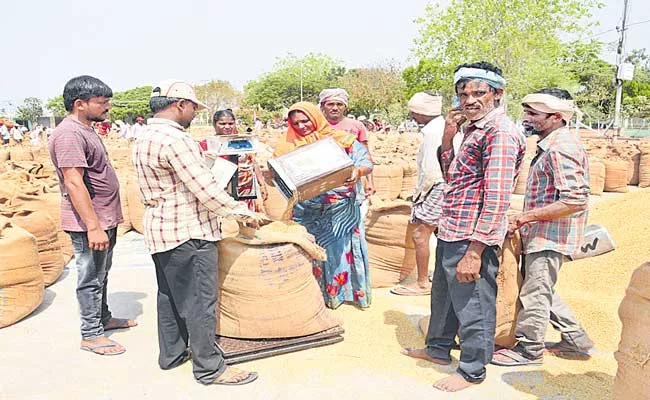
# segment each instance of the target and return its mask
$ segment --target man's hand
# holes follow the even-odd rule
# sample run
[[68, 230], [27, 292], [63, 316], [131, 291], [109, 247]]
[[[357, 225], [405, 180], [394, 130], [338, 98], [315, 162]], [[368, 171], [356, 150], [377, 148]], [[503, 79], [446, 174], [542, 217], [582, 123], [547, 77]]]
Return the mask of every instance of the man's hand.
[[442, 151], [447, 151], [453, 147], [453, 138], [460, 130], [461, 125], [466, 121], [466, 118], [460, 109], [451, 109], [445, 119], [445, 124], [441, 147]]
[[262, 223], [272, 221], [269, 217], [264, 214], [253, 212], [247, 208], [243, 209], [234, 210], [232, 214], [234, 219], [239, 222], [251, 227], [258, 229]]
[[100, 228], [96, 228], [88, 230], [87, 235], [88, 241], [88, 245], [90, 249], [100, 251], [104, 251], [108, 248], [109, 240], [107, 234]]
[[508, 234], [512, 235], [517, 230], [522, 226], [530, 222], [531, 222], [526, 213], [519, 213], [521, 214], [513, 215], [509, 216], [508, 221]]
[[485, 245], [479, 242], [471, 242], [471, 243], [462, 259], [458, 263], [456, 269], [456, 274], [457, 278], [460, 283], [467, 283], [479, 280], [480, 279], [481, 257]]

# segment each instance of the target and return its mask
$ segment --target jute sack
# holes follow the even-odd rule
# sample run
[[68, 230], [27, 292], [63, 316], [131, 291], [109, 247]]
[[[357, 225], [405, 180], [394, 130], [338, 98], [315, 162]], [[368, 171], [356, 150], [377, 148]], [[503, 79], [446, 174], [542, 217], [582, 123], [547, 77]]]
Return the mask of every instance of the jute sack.
[[376, 196], [384, 200], [396, 200], [400, 194], [402, 189], [403, 169], [400, 165], [390, 164], [388, 165], [375, 165], [372, 172], [374, 183], [376, 190]]
[[589, 174], [590, 194], [595, 195], [602, 195], [604, 190], [605, 182], [606, 169], [605, 165], [601, 159], [594, 157], [589, 157]]
[[[517, 316], [521, 305], [518, 299], [520, 289], [522, 282], [522, 278], [519, 266], [519, 262], [521, 257], [521, 240], [518, 232], [515, 236], [506, 238], [499, 255], [500, 263], [499, 271], [496, 278], [497, 283], [496, 316], [495, 345], [511, 348], [516, 342], [515, 337], [515, 331]], [[420, 319], [418, 324], [423, 334], [427, 334], [430, 316], [427, 316]]]
[[9, 151], [10, 153], [10, 161], [34, 161], [34, 154], [30, 148], [24, 148], [21, 146], [12, 147]]
[[24, 209], [5, 209], [0, 211], [0, 215], [9, 218], [12, 224], [25, 230], [35, 237], [37, 244], [40, 266], [43, 272], [43, 278], [46, 287], [54, 283], [60, 276], [63, 271], [65, 265], [58, 240], [56, 225], [52, 217], [45, 211], [39, 211]]
[[406, 164], [403, 168], [403, 177], [401, 190], [399, 198], [406, 200], [413, 195], [414, 190], [417, 184], [418, 176], [418, 168], [416, 162], [413, 161]]
[[639, 187], [643, 188], [650, 186], [650, 144], [646, 144], [639, 147], [640, 151], [639, 174]]
[[126, 196], [129, 219], [134, 230], [142, 234], [143, 232], [143, 226], [144, 204], [142, 203], [139, 185], [135, 176], [129, 176], [126, 187]]
[[0, 162], [4, 163], [4, 162], [9, 160], [10, 158], [10, 154], [9, 150], [0, 149]]
[[17, 208], [35, 210], [48, 210], [48, 212], [55, 222], [57, 233], [57, 238], [65, 264], [71, 260], [74, 254], [71, 240], [69, 235], [61, 229], [60, 218], [60, 211], [61, 195], [58, 191], [58, 184], [47, 184], [36, 182], [28, 182], [21, 185], [17, 190], [11, 201], [11, 206]]
[[605, 175], [604, 192], [613, 192], [624, 193], [628, 192], [628, 169], [629, 163], [625, 160], [604, 160], [605, 168]]
[[618, 362], [618, 368], [614, 385], [613, 398], [617, 400], [638, 400], [647, 399], [650, 392], [650, 338], [647, 331], [650, 324], [650, 263], [645, 263], [634, 271], [628, 288], [619, 308], [619, 314], [622, 324], [621, 340], [615, 357]]
[[117, 230], [117, 235], [121, 236], [132, 229], [132, 224], [131, 222], [128, 204], [129, 203], [127, 186], [128, 184], [128, 178], [118, 175], [119, 187], [119, 194], [122, 214], [123, 218], [123, 222], [118, 225]]
[[412, 238], [414, 226], [409, 223], [411, 202], [399, 201], [382, 202], [374, 196], [371, 199], [371, 205], [365, 221], [366, 227], [366, 239], [368, 247], [368, 253], [372, 288], [388, 287], [396, 285], [410, 274], [415, 267], [415, 248]]
[[277, 221], [257, 231], [252, 239], [241, 236], [223, 239], [219, 243], [219, 259], [218, 278], [220, 290], [220, 296], [217, 314], [217, 334], [224, 336], [242, 338], [279, 338], [303, 336], [323, 331], [342, 324], [339, 319], [331, 315], [325, 306], [322, 293], [316, 280], [313, 275], [313, 259], [325, 259], [325, 251], [312, 242], [305, 228], [298, 225], [287, 225]]
[[39, 264], [39, 258], [36, 240], [33, 235], [11, 223], [6, 217], [0, 216], [0, 328], [6, 327], [20, 320], [28, 315], [40, 305], [44, 297], [44, 289], [43, 274]]

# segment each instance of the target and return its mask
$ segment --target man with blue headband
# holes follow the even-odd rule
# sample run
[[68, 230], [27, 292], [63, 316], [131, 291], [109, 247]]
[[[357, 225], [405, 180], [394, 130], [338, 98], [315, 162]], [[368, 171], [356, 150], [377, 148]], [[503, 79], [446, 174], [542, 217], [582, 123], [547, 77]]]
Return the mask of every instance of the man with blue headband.
[[[424, 349], [405, 349], [403, 354], [444, 365], [451, 364], [450, 352], [457, 332], [460, 339], [461, 353], [456, 374], [437, 381], [433, 386], [441, 391], [454, 392], [482, 382], [486, 376], [486, 366], [491, 360], [494, 349], [496, 318], [497, 273], [499, 268], [499, 249], [505, 238], [508, 226], [506, 212], [510, 205], [510, 198], [525, 152], [525, 138], [506, 115], [501, 103], [506, 82], [500, 69], [486, 62], [459, 65], [454, 72], [454, 84], [459, 105], [448, 113], [441, 145], [438, 151], [442, 172], [447, 184], [438, 227], [438, 241], [431, 296], [431, 316]], [[453, 138], [458, 134], [464, 135], [462, 144], [456, 155], [453, 146]]]

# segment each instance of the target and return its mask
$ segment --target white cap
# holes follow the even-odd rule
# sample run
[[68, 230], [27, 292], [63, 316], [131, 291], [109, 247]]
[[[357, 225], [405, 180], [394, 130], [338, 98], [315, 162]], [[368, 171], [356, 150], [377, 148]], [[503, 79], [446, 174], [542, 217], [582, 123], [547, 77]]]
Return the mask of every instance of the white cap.
[[197, 105], [199, 109], [206, 109], [209, 107], [198, 100], [193, 87], [188, 83], [184, 81], [173, 79], [168, 79], [157, 84], [153, 89], [150, 97], [166, 97], [190, 100]]

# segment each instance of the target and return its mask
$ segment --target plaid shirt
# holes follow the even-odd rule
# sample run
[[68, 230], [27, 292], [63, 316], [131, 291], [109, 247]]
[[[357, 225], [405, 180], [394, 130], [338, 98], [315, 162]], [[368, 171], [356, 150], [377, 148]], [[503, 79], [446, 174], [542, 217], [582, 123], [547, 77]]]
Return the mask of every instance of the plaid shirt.
[[456, 157], [453, 148], [441, 153], [441, 165], [447, 186], [443, 203], [443, 213], [439, 223], [438, 239], [450, 242], [465, 240], [477, 241], [489, 246], [501, 246], [507, 231], [507, 220], [506, 213], [510, 205], [510, 200], [516, 176], [519, 172], [525, 151], [525, 137], [507, 117], [500, 106], [481, 119], [469, 124], [464, 130], [464, 138]]
[[[533, 209], [544, 207], [558, 201], [572, 205], [583, 205], [588, 203], [589, 185], [588, 157], [585, 149], [576, 135], [572, 133], [566, 128], [562, 128], [553, 132], [537, 144], [537, 154], [532, 161], [527, 183], [524, 205], [524, 212]], [[582, 211], [566, 217], [545, 221], [539, 221], [523, 226], [520, 230], [525, 253], [527, 254], [544, 250], [551, 250], [566, 255], [572, 255], [583, 241], [588, 211]]]
[[133, 150], [133, 160], [145, 208], [143, 223], [145, 243], [150, 253], [158, 253], [172, 249], [191, 239], [199, 239], [214, 241], [221, 239], [219, 217], [229, 216], [234, 209], [247, 209], [246, 205], [236, 201], [221, 188], [202, 158], [199, 146], [184, 130], [179, 124], [167, 119], [151, 118], [138, 140]]

